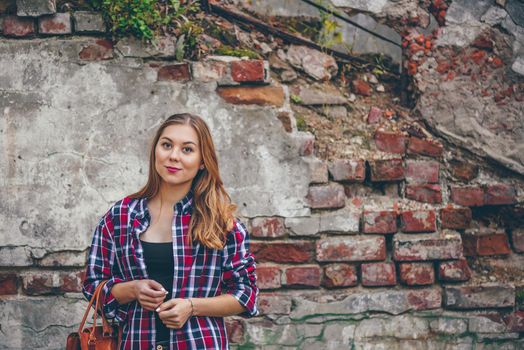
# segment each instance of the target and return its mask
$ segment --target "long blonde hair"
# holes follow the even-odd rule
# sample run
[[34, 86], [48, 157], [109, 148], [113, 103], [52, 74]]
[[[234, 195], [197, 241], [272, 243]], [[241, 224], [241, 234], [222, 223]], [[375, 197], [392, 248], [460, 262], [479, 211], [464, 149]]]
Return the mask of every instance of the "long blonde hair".
[[216, 153], [209, 128], [203, 119], [199, 116], [187, 113], [173, 114], [162, 123], [156, 133], [151, 146], [149, 161], [149, 173], [146, 185], [139, 191], [129, 196], [131, 198], [152, 198], [159, 192], [161, 179], [155, 167], [156, 156], [155, 151], [159, 138], [166, 127], [172, 125], [190, 125], [197, 133], [204, 166], [204, 170], [199, 170], [192, 183], [193, 197], [193, 211], [189, 227], [188, 244], [192, 244], [193, 239], [210, 248], [220, 249], [224, 247], [226, 234], [233, 228], [236, 206], [231, 203], [231, 199], [224, 187], [220, 177]]

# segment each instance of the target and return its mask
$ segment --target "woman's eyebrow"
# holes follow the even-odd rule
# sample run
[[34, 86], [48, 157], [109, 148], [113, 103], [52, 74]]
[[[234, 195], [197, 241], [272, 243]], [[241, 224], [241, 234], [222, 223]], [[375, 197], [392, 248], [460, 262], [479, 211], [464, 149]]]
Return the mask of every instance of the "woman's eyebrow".
[[[195, 142], [191, 141], [186, 141], [181, 144], [194, 144], [196, 146], [197, 144]], [[160, 138], [162, 139], [166, 139], [170, 141], [170, 142], [174, 142], [171, 139], [165, 136], [164, 136]]]

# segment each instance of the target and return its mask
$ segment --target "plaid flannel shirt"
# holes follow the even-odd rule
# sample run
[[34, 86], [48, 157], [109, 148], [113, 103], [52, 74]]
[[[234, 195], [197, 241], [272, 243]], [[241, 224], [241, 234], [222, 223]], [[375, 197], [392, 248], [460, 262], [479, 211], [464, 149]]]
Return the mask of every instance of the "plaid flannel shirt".
[[[111, 288], [115, 283], [148, 278], [139, 235], [147, 229], [151, 221], [146, 199], [131, 199], [127, 197], [114, 204], [102, 218], [95, 230], [88, 258], [85, 280], [83, 286], [83, 293], [89, 301], [101, 280], [109, 280], [103, 290], [104, 313], [108, 319], [113, 319], [123, 325], [123, 335], [121, 349], [155, 349], [155, 333], [156, 335], [154, 312], [143, 309], [137, 301], [120, 305], [111, 294]], [[247, 310], [241, 316], [250, 317], [258, 315], [256, 304], [258, 289], [256, 285], [255, 260], [249, 249], [249, 236], [245, 227], [237, 219], [232, 231], [228, 232], [225, 248], [221, 249], [209, 249], [197, 242], [191, 247], [186, 242], [192, 207], [192, 190], [187, 196], [175, 204], [172, 231], [174, 258], [174, 279], [172, 291], [173, 298], [211, 297], [226, 293], [235, 297]], [[229, 349], [228, 340], [223, 317], [192, 316], [180, 329], [170, 329], [170, 349]]]

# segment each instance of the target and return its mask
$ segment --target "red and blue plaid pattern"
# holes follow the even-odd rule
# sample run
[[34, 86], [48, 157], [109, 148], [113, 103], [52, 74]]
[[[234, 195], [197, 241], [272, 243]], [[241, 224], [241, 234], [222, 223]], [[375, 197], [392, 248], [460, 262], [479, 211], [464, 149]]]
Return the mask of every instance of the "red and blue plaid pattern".
[[[101, 219], [95, 230], [88, 258], [86, 276], [83, 286], [83, 293], [89, 301], [101, 280], [109, 280], [103, 289], [104, 305], [104, 313], [108, 319], [114, 319], [123, 326], [123, 339], [121, 349], [154, 349], [155, 331], [155, 321], [153, 312], [143, 309], [139, 303], [135, 301], [120, 305], [110, 292], [113, 285], [120, 282], [148, 278], [139, 235], [147, 229], [151, 220], [147, 207], [147, 199], [131, 199], [127, 197], [114, 204], [111, 208]], [[256, 266], [254, 257], [249, 250], [249, 235], [244, 225], [237, 221], [233, 230], [227, 234], [226, 246], [222, 249], [210, 249], [196, 242], [190, 247], [186, 242], [191, 215], [193, 198], [191, 190], [187, 196], [176, 204], [172, 228], [175, 272], [172, 293], [174, 298], [211, 297], [226, 293], [233, 295], [247, 310], [241, 316], [250, 317], [258, 315], [256, 304], [258, 293], [255, 270]], [[223, 317], [192, 316], [181, 329], [172, 329], [170, 334], [171, 342], [170, 349], [229, 349]]]

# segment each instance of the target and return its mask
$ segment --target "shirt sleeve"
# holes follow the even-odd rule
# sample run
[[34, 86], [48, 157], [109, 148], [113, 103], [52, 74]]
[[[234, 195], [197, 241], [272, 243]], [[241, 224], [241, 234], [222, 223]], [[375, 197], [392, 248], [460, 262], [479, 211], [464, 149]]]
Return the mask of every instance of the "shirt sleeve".
[[256, 268], [255, 257], [249, 250], [249, 235], [244, 225], [235, 220], [235, 226], [233, 230], [228, 233], [224, 252], [222, 280], [222, 287], [225, 292], [235, 297], [246, 310], [246, 311], [239, 315], [247, 318], [256, 316], [260, 313], [257, 308], [257, 299], [259, 291], [256, 285]]
[[103, 312], [107, 319], [114, 319], [119, 322], [123, 322], [126, 318], [129, 304], [119, 304], [110, 292], [115, 283], [126, 281], [122, 278], [120, 273], [114, 273], [119, 270], [115, 263], [115, 252], [113, 238], [114, 229], [111, 212], [109, 210], [100, 221], [94, 232], [93, 238], [88, 257], [85, 278], [83, 284], [82, 292], [87, 299], [91, 300], [97, 286], [104, 280], [109, 280], [103, 288], [101, 296], [103, 304]]

